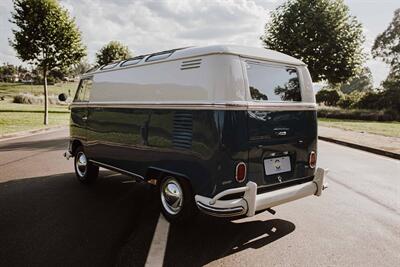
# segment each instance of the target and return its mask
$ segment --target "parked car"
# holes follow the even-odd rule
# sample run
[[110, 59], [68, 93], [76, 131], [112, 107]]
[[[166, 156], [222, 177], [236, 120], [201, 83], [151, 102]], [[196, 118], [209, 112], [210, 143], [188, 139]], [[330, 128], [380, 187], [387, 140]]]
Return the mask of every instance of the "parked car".
[[74, 157], [76, 177], [83, 183], [91, 183], [98, 177], [99, 166], [131, 176], [141, 181], [157, 185], [163, 214], [171, 222], [185, 221], [190, 218], [199, 210], [211, 215], [227, 217], [252, 216], [257, 212], [268, 210], [273, 213], [272, 207], [311, 195], [319, 196], [324, 188], [324, 169], [316, 169], [317, 153], [317, 122], [315, 98], [309, 73], [305, 64], [301, 61], [281, 53], [261, 48], [216, 45], [212, 46], [178, 49], [140, 56], [103, 66], [82, 76], [71, 108], [70, 141], [66, 157]]

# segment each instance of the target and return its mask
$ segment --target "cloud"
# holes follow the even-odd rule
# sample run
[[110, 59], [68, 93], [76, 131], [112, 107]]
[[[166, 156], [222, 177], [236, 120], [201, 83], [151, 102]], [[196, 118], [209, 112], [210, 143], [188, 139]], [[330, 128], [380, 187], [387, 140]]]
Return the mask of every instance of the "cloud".
[[[112, 40], [117, 40], [127, 45], [137, 55], [180, 47], [227, 43], [255, 46], [262, 46], [259, 38], [263, 33], [265, 24], [270, 16], [268, 12], [284, 2], [283, 0], [59, 0], [62, 6], [66, 8], [75, 19], [79, 28], [82, 33], [83, 43], [87, 46], [89, 61], [94, 62], [96, 52], [104, 45]], [[12, 0], [0, 0], [0, 7], [0, 63], [7, 62], [14, 64], [22, 63], [16, 58], [15, 51], [8, 45], [8, 38], [12, 37], [11, 29], [12, 24], [8, 22], [12, 8]], [[377, 82], [383, 79], [385, 70], [383, 63], [378, 63], [372, 59], [366, 63], [371, 67]], [[366, 30], [367, 41], [365, 47], [369, 50], [376, 32], [374, 27], [373, 31]], [[361, 16], [365, 10], [355, 5]], [[376, 18], [372, 26], [378, 24], [378, 18]]]
[[75, 17], [82, 33], [84, 42], [88, 45], [89, 59], [94, 60], [94, 53], [110, 40], [118, 40], [128, 45], [135, 54], [139, 54], [192, 45], [202, 45], [214, 43], [231, 43], [260, 46], [259, 37], [262, 33], [269, 12], [265, 7], [251, 0], [193, 0], [135, 1], [119, 0], [115, 1], [95, 0], [61, 0], [62, 5], [68, 9], [71, 15]]

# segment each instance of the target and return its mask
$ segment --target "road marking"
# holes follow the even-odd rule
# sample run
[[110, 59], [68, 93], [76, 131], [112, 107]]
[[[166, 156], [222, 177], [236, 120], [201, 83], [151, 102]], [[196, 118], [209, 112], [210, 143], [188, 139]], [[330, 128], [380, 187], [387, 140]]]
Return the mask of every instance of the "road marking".
[[147, 258], [145, 266], [148, 267], [159, 267], [163, 266], [164, 257], [166, 249], [168, 239], [169, 227], [170, 225], [163, 216], [164, 215], [160, 214], [156, 228], [154, 234], [152, 242]]

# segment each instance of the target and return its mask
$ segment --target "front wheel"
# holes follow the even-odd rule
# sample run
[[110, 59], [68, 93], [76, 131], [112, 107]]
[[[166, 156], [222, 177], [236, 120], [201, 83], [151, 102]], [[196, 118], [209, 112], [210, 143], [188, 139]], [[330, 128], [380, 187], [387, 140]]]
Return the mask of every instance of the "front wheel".
[[82, 146], [81, 146], [76, 149], [75, 153], [74, 160], [75, 173], [78, 180], [83, 183], [88, 184], [93, 182], [97, 179], [99, 171], [99, 167], [94, 165], [90, 162], [89, 161], [86, 155]]
[[165, 218], [172, 223], [183, 223], [188, 221], [193, 218], [196, 213], [197, 209], [194, 202], [194, 198], [192, 192], [190, 184], [186, 180], [182, 179], [178, 179], [171, 176], [167, 176], [161, 180], [159, 188], [161, 204], [161, 210]]

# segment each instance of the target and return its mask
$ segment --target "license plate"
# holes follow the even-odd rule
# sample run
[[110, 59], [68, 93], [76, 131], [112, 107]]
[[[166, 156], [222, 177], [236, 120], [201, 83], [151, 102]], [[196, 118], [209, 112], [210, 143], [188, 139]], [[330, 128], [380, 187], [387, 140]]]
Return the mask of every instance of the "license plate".
[[290, 157], [288, 156], [284, 156], [286, 157], [280, 157], [265, 159], [264, 162], [264, 166], [266, 175], [271, 175], [280, 173], [287, 172], [291, 171]]

